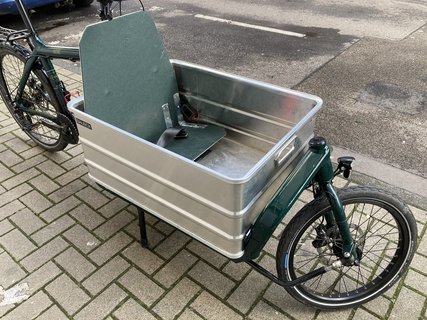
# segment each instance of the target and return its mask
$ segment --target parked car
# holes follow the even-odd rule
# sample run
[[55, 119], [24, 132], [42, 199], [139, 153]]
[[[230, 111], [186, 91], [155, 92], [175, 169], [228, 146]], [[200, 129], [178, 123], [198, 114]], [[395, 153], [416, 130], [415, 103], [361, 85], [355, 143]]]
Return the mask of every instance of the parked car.
[[[78, 6], [82, 7], [85, 6], [89, 6], [94, 0], [23, 0], [25, 5], [27, 9], [32, 9], [43, 6], [50, 5], [54, 5], [58, 7], [63, 6]], [[13, 14], [19, 14], [14, 0], [0, 0], [0, 15]]]

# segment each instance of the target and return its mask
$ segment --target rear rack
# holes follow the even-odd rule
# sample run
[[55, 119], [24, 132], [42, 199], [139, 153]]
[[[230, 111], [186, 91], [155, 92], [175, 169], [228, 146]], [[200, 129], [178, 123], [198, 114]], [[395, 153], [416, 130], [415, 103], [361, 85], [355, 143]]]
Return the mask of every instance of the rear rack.
[[0, 42], [4, 41], [8, 42], [11, 41], [15, 41], [21, 39], [26, 39], [31, 34], [27, 31], [29, 30], [15, 30], [3, 27], [0, 26]]

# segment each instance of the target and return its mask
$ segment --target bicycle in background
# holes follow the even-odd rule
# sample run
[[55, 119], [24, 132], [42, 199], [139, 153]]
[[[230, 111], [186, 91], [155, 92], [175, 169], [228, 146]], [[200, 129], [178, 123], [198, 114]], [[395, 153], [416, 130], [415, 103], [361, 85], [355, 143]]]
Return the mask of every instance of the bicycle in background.
[[[67, 108], [67, 103], [70, 99], [70, 95], [63, 82], [59, 79], [51, 59], [67, 59], [73, 61], [79, 60], [79, 48], [49, 46], [40, 38], [31, 21], [22, 0], [15, 0], [19, 12], [25, 26], [24, 30], [17, 31], [6, 28], [0, 27], [0, 94], [6, 106], [22, 130], [41, 147], [49, 151], [61, 151], [69, 144], [76, 144], [79, 136], [75, 121], [73, 117]], [[101, 20], [111, 20], [117, 8], [120, 16], [122, 11], [122, 1], [104, 0], [99, 0], [100, 7], [99, 16]], [[145, 6], [140, 2], [143, 11]]]

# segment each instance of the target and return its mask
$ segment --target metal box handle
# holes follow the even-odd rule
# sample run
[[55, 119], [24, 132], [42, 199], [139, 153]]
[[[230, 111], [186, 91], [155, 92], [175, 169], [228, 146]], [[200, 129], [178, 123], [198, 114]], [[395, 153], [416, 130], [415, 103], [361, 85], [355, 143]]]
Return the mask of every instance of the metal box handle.
[[[276, 166], [281, 166], [293, 152], [295, 149], [295, 141], [297, 137], [295, 134], [291, 139], [289, 139], [286, 143], [278, 152], [275, 157], [274, 162]], [[292, 147], [291, 145], [292, 143]]]

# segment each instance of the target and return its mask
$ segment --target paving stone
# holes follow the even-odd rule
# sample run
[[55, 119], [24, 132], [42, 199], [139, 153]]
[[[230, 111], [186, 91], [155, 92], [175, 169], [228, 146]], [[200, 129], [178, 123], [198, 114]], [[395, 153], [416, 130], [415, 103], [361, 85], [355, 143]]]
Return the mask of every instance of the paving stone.
[[50, 260], [65, 249], [68, 245], [61, 237], [57, 237], [40, 248], [31, 254], [21, 261], [21, 265], [31, 272]]
[[75, 221], [72, 219], [67, 215], [63, 215], [63, 216], [56, 220], [52, 222], [48, 225], [31, 236], [32, 239], [40, 246], [70, 227], [75, 224]]
[[29, 183], [32, 185], [43, 194], [49, 194], [53, 192], [59, 188], [59, 187], [55, 182], [45, 175], [41, 174], [36, 177], [30, 180]]
[[8, 141], [4, 143], [6, 145], [15, 152], [19, 154], [20, 154], [24, 151], [29, 149], [30, 147], [26, 142], [18, 138], [13, 138], [15, 139], [8, 140]]
[[[427, 294], [427, 276], [421, 274], [410, 269], [405, 279], [405, 284], [410, 286], [426, 296]], [[427, 271], [425, 267], [424, 271]]]
[[37, 215], [25, 207], [24, 209], [16, 213], [12, 216], [10, 218], [18, 227], [28, 235], [38, 230], [46, 225]]
[[5, 252], [0, 254], [0, 286], [5, 289], [9, 287], [17, 282], [21, 279], [27, 275], [14, 260]]
[[345, 309], [343, 310], [325, 311], [321, 311], [316, 318], [316, 320], [337, 320], [348, 319], [353, 310], [349, 309]]
[[63, 272], [53, 263], [54, 262], [49, 261], [38, 269], [29, 274], [27, 277], [20, 281], [20, 283], [27, 283], [29, 287], [31, 292], [33, 293], [37, 291], [48, 283], [57, 276]]
[[69, 315], [73, 314], [77, 311], [85, 304], [90, 300], [90, 297], [80, 288], [67, 276], [63, 274], [45, 287], [46, 290], [61, 306]]
[[236, 263], [232, 261], [229, 261], [226, 266], [222, 269], [222, 272], [225, 273], [234, 279], [238, 281], [242, 279], [251, 269], [252, 268], [245, 263]]
[[23, 159], [27, 160], [43, 153], [44, 151], [43, 149], [37, 146], [33, 146], [32, 148], [29, 144], [28, 146], [30, 147], [31, 147], [31, 148], [19, 154]]
[[99, 320], [103, 319], [113, 310], [114, 310], [119, 303], [126, 298], [126, 293], [116, 285], [113, 284], [93, 300], [78, 313], [75, 317], [76, 320]]
[[3, 120], [1, 124], [2, 127], [11, 127], [10, 130], [15, 130], [19, 127], [18, 126], [14, 120], [13, 118], [7, 118]]
[[354, 320], [378, 320], [378, 318], [366, 311], [360, 308], [358, 308], [355, 313], [353, 318], [351, 319]]
[[8, 232], [14, 228], [14, 226], [6, 219], [0, 222], [0, 236]]
[[61, 164], [71, 158], [67, 153], [63, 152], [53, 152], [45, 151], [44, 155], [48, 158], [53, 161], [57, 164]]
[[81, 204], [81, 205], [71, 211], [70, 214], [72, 216], [77, 220], [85, 227], [90, 230], [92, 230], [104, 222], [105, 220], [103, 217], [86, 205], [85, 204]]
[[55, 305], [54, 305], [51, 307], [46, 311], [42, 314], [35, 319], [37, 320], [68, 320], [69, 318]]
[[31, 192], [21, 197], [20, 196], [20, 201], [26, 205], [29, 209], [36, 213], [39, 213], [45, 210], [51, 206], [52, 206], [52, 203], [42, 195], [38, 192], [34, 190], [34, 191]]
[[63, 236], [84, 253], [86, 254], [93, 250], [100, 245], [100, 241], [83, 227], [79, 225], [75, 225], [64, 233]]
[[29, 319], [33, 319], [39, 315], [45, 310], [52, 305], [52, 303], [48, 296], [40, 291], [25, 301], [13, 310], [6, 315], [2, 317], [2, 320], [8, 320]]
[[270, 238], [267, 242], [263, 249], [263, 251], [268, 253], [273, 256], [277, 255], [276, 254], [277, 248], [279, 241], [279, 240], [273, 237], [270, 237]]
[[0, 163], [0, 181], [3, 181], [10, 178], [10, 177], [14, 176], [14, 173], [5, 166], [4, 165]]
[[314, 315], [314, 309], [307, 306], [299, 302], [289, 295], [285, 290], [285, 289], [273, 283], [272, 283], [265, 293], [263, 297], [268, 301], [278, 307], [279, 309], [284, 311], [291, 316], [297, 319], [313, 319]]
[[99, 185], [91, 178], [87, 175], [83, 175], [80, 179], [82, 181], [86, 183], [87, 185], [88, 186], [92, 188], [103, 196], [104, 196], [109, 200], [117, 196], [115, 195]]
[[82, 284], [92, 295], [96, 295], [112, 282], [119, 276], [131, 265], [119, 256], [116, 256], [99, 269], [86, 280]]
[[409, 207], [413, 214], [416, 220], [424, 224], [427, 223], [427, 211], [413, 206], [409, 206]]
[[194, 253], [206, 261], [210, 264], [219, 269], [222, 266], [229, 260], [225, 257], [216, 252], [205, 245], [198, 241], [193, 239], [186, 247], [186, 248]]
[[54, 192], [49, 195], [49, 199], [56, 203], [60, 202], [65, 199], [73, 195], [77, 192], [82, 189], [87, 185], [85, 184], [79, 180], [77, 180], [61, 188]]
[[105, 218], [109, 218], [113, 216], [120, 211], [126, 208], [129, 204], [128, 202], [120, 198], [114, 198], [114, 199], [104, 206], [98, 210]]
[[421, 255], [416, 253], [414, 256], [410, 266], [416, 270], [420, 272], [424, 272], [427, 273], [426, 269], [427, 261], [427, 257], [425, 257]]
[[155, 225], [155, 228], [161, 232], [166, 235], [170, 235], [172, 232], [176, 230], [176, 228], [175, 228], [169, 224], [161, 220], [160, 221], [156, 218], [155, 218], [157, 222], [158, 221]]
[[151, 274], [159, 268], [164, 262], [163, 260], [149, 250], [141, 247], [139, 243], [134, 242], [131, 246], [125, 249], [121, 254], [131, 261], [145, 272], [148, 274]]
[[13, 201], [1, 207], [0, 208], [0, 221], [7, 217], [11, 216], [12, 215], [20, 210], [24, 209], [26, 207], [20, 201], [16, 200]]
[[184, 277], [173, 289], [166, 294], [159, 303], [157, 303], [153, 310], [155, 312], [163, 319], [174, 319], [185, 307], [193, 298], [197, 293], [200, 289], [200, 287], [190, 280]]
[[124, 275], [119, 279], [120, 284], [122, 285], [138, 299], [149, 307], [163, 294], [164, 290], [154, 282], [142, 273], [136, 269], [132, 268]]
[[118, 310], [114, 312], [114, 315], [117, 319], [122, 320], [126, 320], [130, 319], [135, 320], [155, 320], [156, 318], [148, 312], [145, 308], [140, 305], [133, 299], [130, 299], [124, 303]]
[[18, 155], [14, 152], [12, 150], [8, 149], [0, 153], [0, 161], [8, 167], [11, 167], [21, 162], [23, 162], [23, 159]]
[[48, 159], [42, 155], [38, 155], [36, 156], [18, 164], [11, 168], [14, 172], [19, 173], [24, 171], [37, 165], [41, 164]]
[[31, 243], [23, 233], [16, 229], [15, 229], [10, 232], [0, 237], [0, 243], [5, 249], [14, 259], [19, 260], [26, 256], [31, 252], [37, 248], [33, 243]]
[[229, 320], [238, 319], [242, 319], [242, 317], [231, 309], [225, 305], [219, 300], [213, 296], [208, 293], [204, 291], [200, 295], [190, 306], [200, 314], [207, 319], [214, 320], [221, 320], [225, 319]]
[[131, 238], [122, 232], [120, 232], [114, 236], [104, 243], [89, 255], [89, 258], [93, 261], [98, 265], [102, 265], [107, 261], [113, 256], [122, 251], [128, 244], [132, 242]]
[[55, 179], [56, 182], [63, 186], [79, 178], [84, 175], [88, 172], [88, 170], [86, 166], [81, 165], [71, 170], [66, 172], [66, 173]]
[[338, 188], [343, 188], [349, 185], [349, 180], [342, 178], [339, 176], [338, 176], [334, 178], [334, 186]]
[[220, 297], [223, 298], [234, 288], [235, 284], [234, 282], [226, 277], [215, 269], [211, 267], [204, 262], [200, 261], [189, 271], [188, 275], [205, 287]]
[[370, 311], [376, 313], [379, 317], [384, 318], [385, 318], [389, 308], [391, 302], [383, 296], [380, 296], [364, 304], [363, 306]]
[[72, 156], [73, 157], [74, 157], [84, 152], [83, 151], [82, 145], [78, 144], [79, 145], [73, 146], [71, 147], [66, 149], [66, 152]]
[[36, 166], [41, 172], [53, 179], [65, 173], [66, 171], [61, 167], [54, 162], [50, 160], [48, 160]]
[[85, 155], [81, 154], [80, 155], [73, 157], [66, 161], [61, 164], [61, 166], [67, 170], [70, 170], [76, 167], [81, 166], [85, 166], [84, 163], [84, 156]]
[[[149, 248], [153, 248], [165, 238], [165, 236], [157, 230], [151, 227], [150, 225], [146, 224], [146, 229], [148, 241], [148, 244]], [[139, 242], [140, 242], [140, 229], [138, 224], [138, 220], [135, 220], [135, 221], [131, 223], [127, 226], [125, 230]]]
[[244, 313], [248, 312], [252, 305], [258, 298], [266, 288], [270, 281], [264, 276], [254, 270], [252, 270], [246, 278], [240, 284], [237, 288], [228, 299], [227, 302], [241, 312]]
[[2, 318], [4, 314], [5, 314], [10, 310], [16, 306], [14, 305], [8, 305], [4, 306], [1, 306], [0, 309], [0, 318], [2, 319], [4, 318]]
[[130, 222], [136, 218], [133, 215], [126, 211], [121, 211], [121, 212], [107, 221], [96, 229], [94, 231], [95, 234], [102, 239], [107, 239], [130, 223]]
[[9, 190], [25, 182], [38, 175], [40, 175], [39, 171], [33, 168], [31, 168], [19, 174], [14, 176], [6, 181], [2, 182], [2, 186]]
[[6, 209], [2, 207], [17, 199], [32, 190], [30, 186], [27, 184], [22, 184], [13, 189], [6, 192], [1, 195], [0, 200], [0, 219], [2, 219], [10, 215], [23, 208], [23, 206], [22, 206], [17, 210], [11, 213], [9, 212], [5, 212]]
[[[10, 133], [13, 138], [13, 131], [17, 129], [17, 125], [15, 124], [13, 124], [13, 120], [9, 118], [7, 118], [3, 120], [0, 125], [0, 137], [3, 138], [3, 137], [8, 135]], [[4, 146], [0, 149], [3, 151], [8, 149], [6, 147], [5, 145], [1, 145]]]
[[188, 309], [185, 309], [183, 313], [179, 316], [178, 320], [203, 320], [203, 318], [198, 315], [193, 311], [192, 310], [187, 308]]
[[109, 200], [103, 195], [92, 187], [87, 187], [82, 190], [78, 192], [77, 192], [76, 196], [78, 197], [93, 208], [96, 209], [106, 204]]
[[274, 309], [274, 308], [262, 301], [261, 300], [251, 312], [249, 315], [248, 319], [257, 320], [282, 320], [291, 319], [282, 313]]
[[70, 211], [78, 205], [81, 204], [80, 200], [72, 196], [68, 198], [67, 198], [61, 202], [55, 205], [49, 209], [40, 214], [41, 219], [42, 218], [49, 223], [50, 222], [56, 219], [65, 213], [69, 212]]
[[185, 272], [190, 269], [193, 264], [197, 261], [197, 258], [189, 252], [184, 249], [173, 258], [155, 275], [155, 279], [166, 287], [169, 287], [175, 283], [178, 279], [182, 277]]
[[168, 237], [161, 243], [155, 248], [156, 253], [157, 253], [163, 257], [163, 258], [168, 259], [178, 252], [182, 248], [184, 247], [186, 243], [190, 241], [190, 237], [186, 235], [180, 231], [176, 230], [175, 232]]
[[65, 251], [55, 258], [55, 262], [57, 263], [75, 279], [79, 282], [95, 271], [96, 267], [88, 260], [76, 250], [71, 247]]
[[280, 240], [280, 238], [286, 226], [284, 223], [280, 223], [274, 231], [273, 233], [273, 237], [274, 237], [279, 240]]
[[422, 254], [426, 256], [427, 256], [427, 236], [426, 234], [418, 244], [417, 253]]

